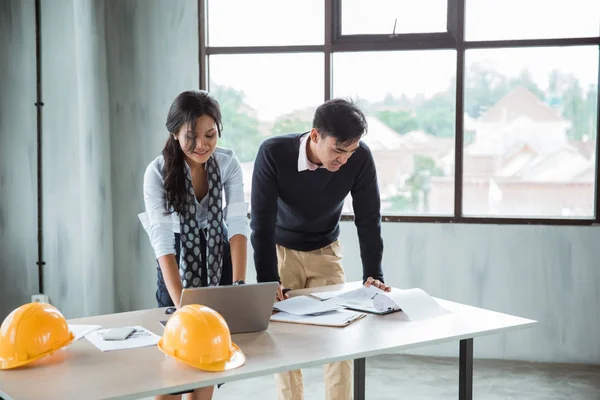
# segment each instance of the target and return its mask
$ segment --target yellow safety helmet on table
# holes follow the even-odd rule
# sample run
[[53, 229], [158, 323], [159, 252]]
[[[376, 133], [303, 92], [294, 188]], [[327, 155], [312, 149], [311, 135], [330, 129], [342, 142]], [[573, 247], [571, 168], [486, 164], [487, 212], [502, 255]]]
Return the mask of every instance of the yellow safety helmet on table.
[[186, 305], [175, 312], [166, 323], [162, 337], [157, 345], [162, 352], [184, 363], [196, 368], [213, 372], [218, 372], [232, 369], [242, 366], [245, 362], [245, 354], [232, 342], [229, 328], [223, 317], [213, 309], [200, 305]]
[[19, 367], [51, 354], [73, 342], [75, 336], [70, 331], [66, 320], [57, 308], [47, 303], [34, 302], [23, 305], [12, 311], [4, 320], [0, 328], [0, 371]]

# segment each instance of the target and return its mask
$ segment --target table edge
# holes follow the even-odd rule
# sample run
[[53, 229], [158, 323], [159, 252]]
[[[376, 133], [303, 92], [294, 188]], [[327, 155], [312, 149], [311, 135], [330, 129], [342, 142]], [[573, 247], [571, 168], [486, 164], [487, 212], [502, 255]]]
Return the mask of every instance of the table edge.
[[[532, 327], [538, 323], [537, 321], [527, 320], [528, 321], [507, 327], [498, 328], [476, 333], [477, 334], [470, 333], [454, 336], [447, 338], [440, 338], [424, 342], [414, 343], [377, 350], [358, 352], [355, 354], [303, 362], [287, 365], [283, 368], [275, 367], [239, 374], [232, 377], [217, 377], [199, 382], [191, 383], [131, 394], [108, 398], [114, 400], [124, 400], [137, 399], [199, 388], [209, 386], [214, 386], [221, 383], [228, 383], [281, 372], [322, 365], [334, 362], [371, 357], [388, 354], [400, 350], [406, 350], [455, 341], [458, 342], [465, 339], [474, 339], [494, 334], [520, 330]], [[14, 400], [9, 395], [4, 400]]]

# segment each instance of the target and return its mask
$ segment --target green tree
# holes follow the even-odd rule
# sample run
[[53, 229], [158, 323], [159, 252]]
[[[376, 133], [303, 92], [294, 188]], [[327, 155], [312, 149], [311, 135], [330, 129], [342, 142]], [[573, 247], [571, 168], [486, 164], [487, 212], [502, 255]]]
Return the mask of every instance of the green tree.
[[400, 134], [405, 134], [411, 131], [418, 130], [422, 130], [435, 136], [440, 137], [453, 137], [455, 129], [455, 96], [453, 88], [447, 90], [439, 93], [430, 98], [426, 98], [422, 96], [416, 96], [412, 101], [411, 107], [414, 111], [401, 110], [391, 111], [390, 110], [380, 111], [376, 113], [377, 118], [386, 125]]
[[311, 129], [312, 124], [312, 120], [305, 120], [293, 115], [287, 115], [281, 117], [276, 120], [270, 131], [272, 135], [277, 135], [289, 133], [298, 133], [305, 132]]
[[549, 76], [549, 86], [547, 96], [551, 105], [559, 110], [564, 118], [571, 122], [571, 127], [568, 132], [568, 136], [572, 139], [579, 140], [586, 136], [595, 139], [596, 135], [597, 113], [597, 89], [594, 85], [590, 85], [585, 93], [578, 78], [571, 74], [562, 73], [557, 70], [553, 70]]
[[258, 128], [259, 124], [258, 120], [252, 115], [252, 109], [245, 102], [245, 96], [243, 92], [230, 87], [218, 85], [211, 83], [211, 91], [220, 104], [223, 122], [223, 129], [222, 136], [219, 140], [219, 146], [225, 147], [234, 150], [237, 156], [241, 162], [254, 161], [260, 142], [264, 139]]
[[523, 69], [520, 73], [518, 77], [510, 79], [509, 84], [509, 90], [512, 90], [518, 86], [522, 86], [526, 88], [534, 94], [540, 99], [544, 99], [545, 96], [544, 93], [534, 81], [531, 72], [527, 69]]
[[431, 184], [430, 179], [435, 176], [443, 176], [443, 171], [436, 165], [434, 160], [430, 157], [422, 155], [413, 155], [413, 173], [406, 181], [400, 195], [395, 196], [390, 199], [393, 212], [415, 212], [419, 210], [420, 203], [423, 202], [423, 211], [427, 212], [429, 208], [428, 196]]
[[465, 75], [464, 109], [472, 118], [478, 118], [480, 115], [509, 91], [509, 85], [506, 77], [494, 70], [486, 67], [478, 63], [472, 63], [469, 67]]
[[548, 91], [551, 96], [559, 96], [563, 91], [567, 81], [567, 76], [563, 74], [557, 69], [554, 69], [550, 72], [548, 80], [549, 84], [548, 85]]
[[567, 119], [572, 122], [571, 128], [569, 129], [568, 134], [572, 139], [581, 139], [587, 132], [587, 127], [585, 101], [583, 94], [583, 90], [578, 79], [571, 77], [568, 82], [566, 89], [563, 95], [563, 116]]
[[520, 86], [525, 87], [542, 100], [544, 97], [544, 93], [535, 82], [531, 73], [527, 68], [523, 69], [517, 77], [509, 78], [494, 70], [477, 63], [474, 63], [469, 66], [466, 76], [464, 102], [465, 100], [465, 110], [472, 118], [478, 118], [483, 112], [496, 103], [503, 97], [511, 91]]
[[585, 103], [585, 116], [583, 126], [585, 126], [585, 130], [589, 136], [589, 140], [597, 140], [598, 121], [597, 117], [598, 107], [597, 103], [598, 99], [598, 89], [597, 85], [590, 84], [588, 88]]
[[453, 89], [441, 92], [426, 100], [416, 109], [416, 116], [419, 128], [424, 131], [438, 137], [453, 137], [455, 133], [455, 93]]
[[397, 104], [397, 102], [391, 93], [387, 92], [385, 96], [383, 102], [384, 105], [389, 106], [393, 106]]
[[386, 125], [400, 134], [404, 134], [411, 131], [415, 130], [419, 128], [419, 123], [415, 117], [413, 116], [411, 112], [402, 110], [398, 111], [389, 111], [381, 111], [376, 113], [377, 118], [383, 122]]

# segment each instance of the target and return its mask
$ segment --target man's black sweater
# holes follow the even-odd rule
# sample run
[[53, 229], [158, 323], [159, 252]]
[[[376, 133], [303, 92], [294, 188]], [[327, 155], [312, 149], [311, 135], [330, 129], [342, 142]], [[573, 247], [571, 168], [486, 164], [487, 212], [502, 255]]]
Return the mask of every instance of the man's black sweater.
[[330, 172], [325, 169], [298, 171], [299, 146], [302, 134], [287, 134], [266, 139], [259, 148], [253, 171], [251, 198], [251, 239], [258, 282], [279, 281], [276, 250], [276, 244], [299, 251], [312, 251], [326, 246], [337, 240], [339, 233], [339, 222], [345, 198], [351, 193], [363, 267], [363, 280], [370, 276], [383, 281], [382, 265], [383, 243], [381, 236], [380, 198], [374, 161], [369, 148], [361, 141], [358, 149], [338, 171]]

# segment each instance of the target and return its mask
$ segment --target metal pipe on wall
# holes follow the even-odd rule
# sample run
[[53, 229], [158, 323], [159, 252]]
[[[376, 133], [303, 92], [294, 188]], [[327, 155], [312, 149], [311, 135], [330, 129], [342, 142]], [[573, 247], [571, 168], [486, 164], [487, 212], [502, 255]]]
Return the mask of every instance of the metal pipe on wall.
[[35, 105], [37, 110], [37, 117], [36, 121], [37, 127], [37, 201], [38, 255], [36, 264], [38, 268], [38, 293], [42, 294], [44, 289], [43, 280], [43, 267], [45, 263], [43, 260], [43, 237], [42, 200], [42, 109], [44, 105], [42, 100], [41, 53], [41, 7], [40, 0], [35, 0], [35, 35], [36, 57], [36, 101]]

